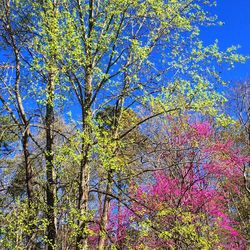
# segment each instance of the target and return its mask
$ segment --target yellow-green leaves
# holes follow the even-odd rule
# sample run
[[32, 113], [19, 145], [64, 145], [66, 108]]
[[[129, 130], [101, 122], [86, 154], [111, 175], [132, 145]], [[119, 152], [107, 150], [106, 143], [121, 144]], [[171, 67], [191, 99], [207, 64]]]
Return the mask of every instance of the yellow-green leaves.
[[[22, 201], [18, 199], [16, 204], [8, 214], [0, 213], [0, 221], [2, 226], [0, 229], [1, 238], [0, 239], [0, 246], [5, 249], [22, 250], [26, 249], [25, 241], [26, 237], [32, 235], [34, 229], [38, 228], [42, 232], [46, 230], [47, 220], [44, 218], [39, 218], [36, 213], [37, 213], [37, 208], [35, 204], [30, 207], [29, 208], [27, 200]], [[41, 239], [45, 241], [45, 238]]]

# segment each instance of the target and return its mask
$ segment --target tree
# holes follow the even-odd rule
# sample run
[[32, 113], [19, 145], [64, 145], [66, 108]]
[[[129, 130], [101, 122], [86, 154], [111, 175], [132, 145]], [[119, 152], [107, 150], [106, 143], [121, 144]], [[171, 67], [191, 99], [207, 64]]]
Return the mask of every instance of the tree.
[[[18, 128], [20, 138], [22, 142], [27, 186], [26, 194], [20, 202], [12, 201], [12, 214], [20, 215], [21, 225], [26, 223], [22, 218], [26, 216], [25, 203], [27, 198], [32, 216], [28, 221], [36, 221], [42, 228], [33, 225], [24, 232], [20, 229], [11, 235], [3, 232], [3, 242], [11, 242], [6, 248], [18, 243], [18, 247], [31, 247], [52, 249], [65, 248], [87, 249], [89, 244], [92, 224], [99, 226], [99, 233], [96, 248], [105, 249], [108, 238], [109, 213], [113, 198], [117, 200], [117, 210], [121, 211], [121, 200], [125, 199], [125, 192], [133, 178], [141, 174], [154, 161], [145, 155], [148, 150], [158, 151], [156, 146], [150, 144], [154, 134], [146, 133], [148, 124], [164, 114], [178, 116], [186, 112], [197, 112], [204, 115], [217, 116], [218, 106], [225, 101], [223, 96], [214, 90], [214, 83], [219, 84], [223, 83], [219, 73], [220, 66], [229, 65], [247, 60], [244, 56], [238, 54], [234, 46], [220, 52], [218, 42], [205, 47], [199, 39], [199, 30], [202, 25], [216, 25], [216, 18], [206, 13], [207, 9], [213, 6], [213, 1], [198, 0], [170, 1], [159, 0], [127, 1], [114, 0], [104, 1], [90, 0], [86, 1], [74, 0], [15, 1], [5, 0], [1, 5], [1, 50], [7, 54], [1, 84], [8, 92], [0, 94], [2, 106]], [[15, 78], [5, 66], [12, 65], [8, 58], [13, 58]], [[4, 218], [9, 209], [3, 209], [3, 224], [12, 224]], [[29, 239], [29, 230], [34, 231], [35, 238]], [[35, 201], [32, 199], [34, 191], [39, 198]], [[57, 123], [57, 118], [62, 121], [62, 128]], [[28, 237], [25, 243], [21, 234]], [[227, 120], [222, 116], [218, 116], [219, 120]], [[100, 211], [97, 218], [95, 208]]]
[[[229, 128], [224, 128], [225, 138], [229, 134], [233, 135], [233, 139], [236, 143], [236, 148], [245, 156], [249, 157], [250, 153], [249, 148], [250, 139], [249, 135], [250, 123], [250, 118], [249, 91], [250, 87], [248, 78], [247, 80], [241, 82], [237, 82], [228, 95], [228, 99], [231, 104], [227, 104], [226, 107], [229, 111], [228, 112], [232, 113], [235, 120], [234, 125]], [[233, 215], [236, 221], [238, 221], [238, 228], [247, 239], [249, 236], [249, 232], [247, 224], [249, 224], [249, 213], [247, 212], [247, 208], [249, 205], [249, 159], [248, 162], [245, 162], [243, 172], [241, 178], [244, 183], [241, 187], [240, 191], [240, 195], [231, 194], [232, 203], [235, 209]]]
[[[197, 122], [193, 124], [185, 124], [178, 118], [166, 117], [168, 124], [166, 133], [161, 133], [163, 146], [161, 151], [155, 152], [157, 159], [157, 168], [152, 168], [129, 183], [129, 188], [126, 193], [127, 199], [120, 200], [122, 204], [121, 214], [118, 214], [116, 208], [117, 198], [114, 198], [109, 211], [109, 224], [107, 228], [108, 237], [105, 243], [107, 247], [113, 246], [122, 248], [140, 249], [144, 248], [157, 249], [169, 248], [178, 249], [200, 249], [225, 248], [244, 249], [246, 242], [239, 232], [234, 229], [236, 223], [231, 217], [230, 212], [231, 206], [230, 193], [239, 192], [242, 184], [241, 179], [244, 166], [248, 159], [232, 149], [232, 141], [223, 141], [213, 130], [208, 122]], [[98, 242], [94, 236], [91, 241], [91, 248], [95, 249]], [[98, 235], [98, 226], [91, 229]], [[177, 119], [180, 126], [175, 126]], [[166, 139], [168, 143], [164, 145]]]

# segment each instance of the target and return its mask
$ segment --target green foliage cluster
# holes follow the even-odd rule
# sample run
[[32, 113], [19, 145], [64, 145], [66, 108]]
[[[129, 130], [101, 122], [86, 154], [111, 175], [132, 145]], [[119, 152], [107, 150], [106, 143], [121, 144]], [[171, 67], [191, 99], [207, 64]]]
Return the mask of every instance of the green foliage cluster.
[[[0, 162], [3, 167], [0, 196], [1, 205], [0, 222], [0, 248], [11, 249], [91, 249], [91, 242], [96, 240], [99, 250], [108, 249], [123, 249], [112, 241], [108, 231], [111, 201], [116, 200], [117, 210], [132, 203], [128, 194], [128, 188], [139, 175], [142, 183], [153, 181], [148, 177], [144, 177], [144, 173], [152, 171], [152, 167], [161, 168], [161, 155], [165, 144], [159, 139], [158, 143], [153, 140], [158, 128], [153, 122], [164, 115], [179, 117], [187, 113], [214, 120], [213, 125], [222, 130], [238, 124], [221, 109], [227, 100], [224, 95], [216, 90], [227, 83], [222, 79], [220, 72], [225, 69], [232, 69], [236, 63], [244, 63], [248, 58], [238, 53], [238, 47], [232, 46], [222, 51], [217, 40], [206, 47], [199, 38], [201, 26], [221, 25], [216, 16], [209, 15], [209, 9], [216, 5], [215, 1], [203, 0], [48, 0], [5, 0], [0, 5], [0, 53], [6, 54], [6, 68], [1, 68], [0, 87], [0, 107], [4, 114], [0, 116], [0, 146], [8, 148], [10, 144], [15, 145]], [[219, 241], [215, 226], [213, 229], [206, 224], [204, 215], [165, 208], [156, 215], [159, 224], [144, 220], [139, 226], [141, 230], [137, 240], [143, 239], [149, 232], [148, 227], [161, 228], [162, 217], [168, 215], [179, 216], [180, 220], [175, 221], [171, 230], [161, 230], [158, 234], [159, 239], [172, 239], [177, 235], [184, 240], [187, 245], [200, 249], [211, 249]], [[196, 228], [200, 228], [201, 235], [197, 234]], [[148, 130], [148, 125], [152, 125], [152, 131]], [[131, 230], [131, 238], [136, 237]], [[182, 167], [180, 162], [176, 165]]]

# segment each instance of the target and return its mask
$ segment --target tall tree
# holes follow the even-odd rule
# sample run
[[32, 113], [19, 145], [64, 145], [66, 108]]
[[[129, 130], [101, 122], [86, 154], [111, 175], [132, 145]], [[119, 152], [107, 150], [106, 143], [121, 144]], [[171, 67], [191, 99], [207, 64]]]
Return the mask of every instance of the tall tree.
[[[115, 208], [120, 214], [123, 200], [127, 200], [126, 194], [129, 184], [153, 162], [150, 151], [156, 152], [159, 146], [151, 142], [155, 132], [146, 129], [151, 121], [152, 127], [156, 118], [166, 114], [179, 117], [185, 112], [196, 112], [202, 115], [210, 115], [222, 122], [227, 119], [222, 115], [218, 115], [218, 108], [225, 100], [223, 96], [215, 91], [214, 85], [224, 83], [220, 76], [220, 66], [246, 61], [245, 57], [238, 54], [236, 46], [220, 51], [217, 41], [206, 47], [199, 38], [199, 30], [202, 25], [213, 25], [217, 23], [216, 18], [208, 14], [207, 10], [214, 5], [214, 1], [200, 0], [161, 0], [157, 1], [111, 0], [107, 1], [89, 0], [23, 0], [13, 1], [9, 0], [2, 3], [1, 26], [1, 50], [12, 56], [14, 65], [6, 59], [1, 83], [8, 93], [0, 93], [0, 99], [3, 107], [19, 130], [25, 163], [27, 192], [19, 201], [11, 201], [13, 218], [20, 218], [16, 223], [25, 224], [25, 199], [35, 205], [37, 210], [33, 218], [36, 225], [32, 227], [35, 237], [31, 245], [37, 248], [57, 249], [64, 248], [88, 249], [91, 238], [91, 225], [99, 226], [96, 248], [105, 249], [110, 240], [109, 227], [109, 212], [113, 200], [117, 200]], [[25, 246], [22, 229], [19, 225], [17, 230], [5, 230], [1, 241]], [[2, 218], [7, 228], [11, 229], [11, 216]], [[9, 64], [16, 76], [10, 75], [8, 81], [6, 68]], [[34, 191], [38, 194], [35, 202], [31, 197]], [[180, 175], [177, 170], [170, 175]], [[8, 209], [4, 209], [3, 215], [7, 215]]]

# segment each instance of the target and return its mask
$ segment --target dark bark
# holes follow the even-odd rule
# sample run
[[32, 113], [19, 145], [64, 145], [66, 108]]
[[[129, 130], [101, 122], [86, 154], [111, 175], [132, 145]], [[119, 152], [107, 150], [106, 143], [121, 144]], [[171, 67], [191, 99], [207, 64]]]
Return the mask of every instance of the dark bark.
[[47, 220], [48, 218], [47, 234], [49, 242], [48, 247], [47, 245], [48, 250], [52, 250], [55, 244], [56, 240], [56, 227], [55, 204], [56, 188], [55, 181], [55, 177], [53, 161], [53, 146], [54, 142], [53, 135], [54, 111], [53, 103], [54, 99], [54, 77], [55, 79], [54, 73], [49, 73], [49, 77], [48, 81], [47, 92], [48, 97], [46, 107], [46, 152], [45, 156], [46, 162], [46, 175], [47, 183], [46, 187], [47, 207]]
[[[91, 109], [92, 89], [93, 72], [92, 70], [93, 66], [92, 57], [92, 33], [94, 26], [94, 0], [90, 0], [89, 3], [88, 31], [85, 31], [84, 23], [82, 19], [82, 12], [81, 5], [78, 1], [78, 7], [83, 35], [85, 43], [86, 63], [85, 71], [84, 90], [84, 96], [81, 97], [85, 99], [80, 101], [82, 110], [82, 129], [83, 135], [81, 152], [82, 158], [80, 165], [79, 174], [79, 192], [77, 208], [82, 216], [86, 216], [88, 211], [89, 189], [90, 168], [89, 163], [89, 152], [91, 148], [90, 140], [91, 138], [91, 125], [92, 113]], [[77, 221], [80, 232], [77, 236], [76, 243], [76, 249], [88, 249], [87, 235], [83, 232], [86, 227], [86, 221], [81, 219]], [[81, 86], [79, 91], [82, 92]]]

